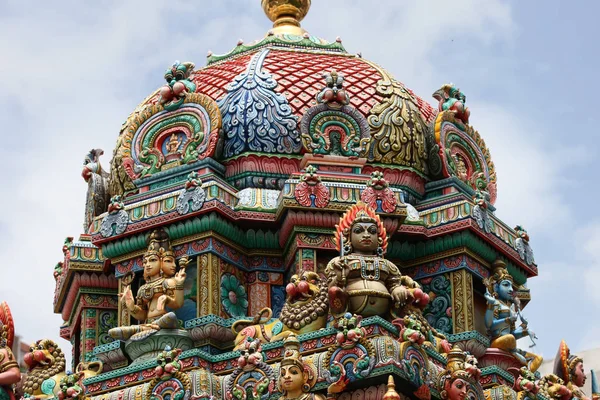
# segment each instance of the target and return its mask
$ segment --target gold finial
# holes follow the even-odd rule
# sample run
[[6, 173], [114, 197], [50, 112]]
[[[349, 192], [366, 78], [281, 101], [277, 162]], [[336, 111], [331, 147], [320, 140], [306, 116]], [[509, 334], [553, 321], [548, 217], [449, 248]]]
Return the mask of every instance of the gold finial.
[[300, 22], [307, 14], [311, 4], [311, 0], [261, 0], [261, 4], [264, 11], [267, 16], [273, 23], [273, 28], [270, 32], [274, 34], [290, 34], [300, 36], [302, 36], [307, 32], [300, 27]]
[[395, 385], [394, 380], [392, 375], [389, 375], [388, 379], [387, 390], [387, 391], [383, 397], [383, 400], [400, 400], [401, 398], [395, 389]]

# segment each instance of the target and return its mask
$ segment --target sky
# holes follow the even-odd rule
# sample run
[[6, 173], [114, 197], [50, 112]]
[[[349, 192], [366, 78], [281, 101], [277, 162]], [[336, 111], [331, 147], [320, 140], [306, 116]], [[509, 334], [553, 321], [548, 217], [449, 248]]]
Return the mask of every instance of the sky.
[[[444, 83], [453, 82], [466, 94], [473, 126], [480, 132], [490, 149], [498, 178], [497, 216], [511, 226], [522, 225], [529, 231], [540, 275], [528, 282], [533, 299], [523, 312], [539, 339], [535, 350], [548, 358], [554, 357], [561, 339], [565, 339], [574, 351], [600, 347], [600, 324], [594, 317], [600, 314], [600, 216], [596, 214], [598, 142], [596, 100], [599, 90], [597, 71], [600, 2], [550, 0], [545, 2], [486, 0], [424, 1], [384, 0], [373, 2], [354, 0], [316, 0], [302, 24], [311, 34], [333, 41], [339, 35], [347, 50], [379, 64], [423, 98], [435, 104], [430, 95]], [[52, 337], [68, 352], [71, 346], [58, 336], [62, 318], [51, 310], [54, 288], [53, 267], [62, 257], [61, 247], [65, 236], [77, 236], [82, 232], [86, 186], [80, 175], [83, 158], [91, 148], [104, 148], [103, 165], [107, 168], [122, 122], [146, 96], [163, 84], [164, 70], [177, 60], [194, 62], [198, 68], [204, 65], [207, 50], [221, 55], [232, 49], [240, 38], [248, 42], [262, 37], [271, 26], [257, 0], [194, 1], [190, 0], [97, 1], [57, 0], [51, 2], [2, 0], [0, 6], [0, 102], [1, 139], [0, 156], [0, 233], [0, 300], [6, 300], [12, 309], [18, 334], [28, 341]]]

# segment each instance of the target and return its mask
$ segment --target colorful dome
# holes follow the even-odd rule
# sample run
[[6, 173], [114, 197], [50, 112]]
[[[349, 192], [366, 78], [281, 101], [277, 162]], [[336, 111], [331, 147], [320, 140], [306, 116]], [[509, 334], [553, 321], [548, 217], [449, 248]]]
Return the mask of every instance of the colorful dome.
[[[194, 64], [177, 62], [164, 74], [168, 84], [147, 98], [126, 122], [115, 153], [115, 165], [123, 178], [112, 194], [135, 189], [131, 182], [164, 170], [169, 163], [166, 146], [170, 139], [173, 147], [179, 142], [183, 148], [200, 129], [206, 135], [214, 129], [211, 140], [200, 141], [204, 156], [216, 159], [226, 167], [225, 176], [237, 188], [256, 187], [279, 189], [291, 173], [299, 171], [303, 155], [307, 153], [363, 158], [367, 161], [362, 173], [368, 174], [376, 170], [384, 172], [390, 184], [408, 189], [409, 194], [420, 196], [424, 193], [424, 185], [431, 177], [430, 159], [437, 157], [437, 151], [430, 157], [433, 144], [432, 126], [438, 111], [379, 66], [357, 55], [346, 52], [339, 39], [331, 43], [310, 35], [299, 26], [299, 21], [307, 12], [311, 1], [281, 2], [264, 0], [263, 8], [274, 22], [274, 26], [265, 37], [251, 44], [239, 43], [230, 53], [220, 56], [209, 54], [207, 66], [193, 71]], [[166, 111], [182, 112], [181, 125], [188, 124], [181, 134], [171, 123], [169, 128], [156, 126], [163, 120], [158, 114]], [[152, 125], [153, 140], [139, 133], [148, 124]], [[204, 113], [192, 107], [200, 100], [209, 106]], [[218, 113], [209, 124], [211, 112]], [[192, 127], [194, 121], [203, 128]]]

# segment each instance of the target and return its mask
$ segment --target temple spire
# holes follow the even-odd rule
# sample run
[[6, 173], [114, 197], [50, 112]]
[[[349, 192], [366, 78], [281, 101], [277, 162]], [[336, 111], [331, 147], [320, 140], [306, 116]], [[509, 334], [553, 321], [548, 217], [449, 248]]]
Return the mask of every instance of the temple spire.
[[311, 4], [311, 0], [261, 0], [261, 4], [264, 11], [267, 16], [273, 23], [273, 27], [271, 31], [274, 34], [289, 34], [301, 36], [307, 32], [300, 26], [300, 22], [307, 14]]

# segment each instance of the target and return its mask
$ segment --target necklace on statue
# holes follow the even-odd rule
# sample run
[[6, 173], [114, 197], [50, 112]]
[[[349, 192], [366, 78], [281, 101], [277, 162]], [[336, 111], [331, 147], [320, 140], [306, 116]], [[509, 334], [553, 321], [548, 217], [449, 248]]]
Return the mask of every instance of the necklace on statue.
[[[360, 257], [361, 269], [361, 278], [369, 280], [380, 280], [379, 258], [369, 259], [369, 264], [364, 257]], [[373, 266], [369, 268], [368, 264]]]

